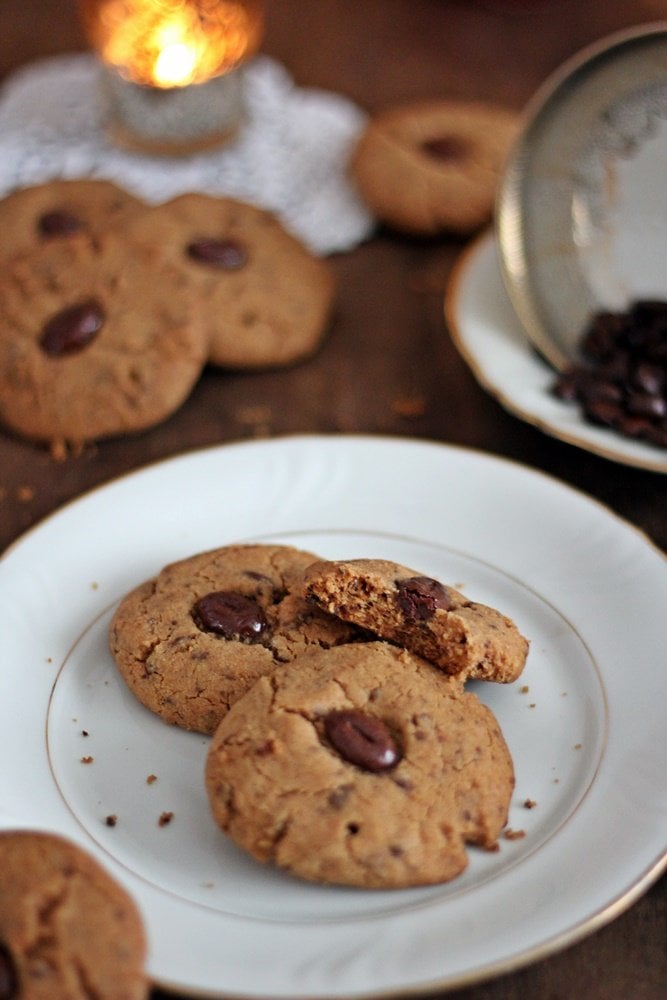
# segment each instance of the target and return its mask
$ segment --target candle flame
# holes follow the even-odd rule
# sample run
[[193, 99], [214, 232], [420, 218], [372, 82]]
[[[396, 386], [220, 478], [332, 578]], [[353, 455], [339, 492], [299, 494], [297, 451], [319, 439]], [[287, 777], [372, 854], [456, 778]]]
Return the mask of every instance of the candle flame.
[[122, 75], [134, 82], [161, 88], [179, 87], [201, 82], [228, 71], [254, 53], [259, 45], [261, 33], [261, 16], [253, 6], [233, 0], [103, 0], [98, 4], [94, 23], [88, 15], [88, 32], [104, 61], [117, 68]]

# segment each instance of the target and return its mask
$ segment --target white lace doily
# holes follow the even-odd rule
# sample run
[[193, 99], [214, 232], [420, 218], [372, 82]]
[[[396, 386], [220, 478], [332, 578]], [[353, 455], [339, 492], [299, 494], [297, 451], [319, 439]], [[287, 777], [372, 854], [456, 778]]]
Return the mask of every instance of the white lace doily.
[[99, 64], [91, 54], [66, 54], [27, 65], [6, 79], [0, 91], [0, 194], [57, 178], [96, 177], [111, 180], [150, 203], [157, 203], [189, 191], [234, 197], [273, 211], [287, 227], [317, 254], [348, 250], [369, 237], [375, 222], [346, 178], [346, 164], [352, 146], [367, 119], [363, 112], [347, 99], [326, 91], [297, 88], [286, 70], [274, 60], [262, 55], [247, 66], [245, 79], [247, 119], [236, 140], [227, 147], [186, 157], [153, 156], [125, 151], [113, 145], [104, 128], [107, 110], [99, 78]]

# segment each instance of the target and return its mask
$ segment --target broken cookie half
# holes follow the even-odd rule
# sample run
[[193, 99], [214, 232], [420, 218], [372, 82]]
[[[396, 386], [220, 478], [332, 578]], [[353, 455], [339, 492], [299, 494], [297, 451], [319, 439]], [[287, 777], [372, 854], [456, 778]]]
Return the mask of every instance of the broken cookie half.
[[511, 619], [494, 608], [470, 600], [458, 591], [416, 571], [387, 560], [371, 559], [317, 561], [305, 570], [304, 594], [308, 601], [344, 621], [358, 625], [385, 640], [398, 644], [432, 663], [449, 675], [507, 683], [516, 680], [523, 670], [528, 652], [528, 642]]

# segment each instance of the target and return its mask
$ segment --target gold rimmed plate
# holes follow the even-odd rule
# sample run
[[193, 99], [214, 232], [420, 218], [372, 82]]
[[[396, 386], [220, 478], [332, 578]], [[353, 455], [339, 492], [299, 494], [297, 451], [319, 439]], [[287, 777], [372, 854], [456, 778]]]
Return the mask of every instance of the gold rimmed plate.
[[[0, 560], [3, 624], [0, 634], [0, 723], [6, 748], [0, 796], [0, 828], [37, 827], [65, 834], [92, 853], [131, 891], [147, 924], [150, 974], [159, 986], [198, 996], [346, 1000], [439, 990], [474, 982], [536, 960], [590, 933], [628, 907], [665, 868], [664, 609], [667, 599], [667, 562], [643, 535], [589, 497], [523, 466], [473, 450], [396, 438], [313, 435], [229, 445], [189, 453], [132, 473], [71, 503], [20, 539]], [[172, 560], [234, 541], [265, 540], [296, 545], [327, 557], [381, 556], [455, 583], [473, 598], [504, 610], [531, 640], [528, 663], [519, 685], [475, 684], [475, 692], [495, 711], [514, 757], [517, 781], [508, 817], [513, 836], [501, 838], [496, 853], [471, 848], [467, 872], [449, 884], [414, 890], [370, 892], [306, 884], [246, 857], [214, 826], [202, 785], [207, 739], [164, 724], [135, 701], [118, 677], [105, 640], [111, 612], [123, 594]]]
[[496, 238], [492, 231], [479, 236], [462, 254], [452, 272], [445, 299], [445, 313], [449, 331], [457, 348], [478, 381], [509, 412], [551, 436], [615, 462], [660, 473], [667, 473], [667, 451], [640, 440], [623, 436], [610, 428], [592, 424], [585, 420], [578, 405], [559, 398], [552, 392], [557, 374], [535, 348], [518, 318], [503, 282]]

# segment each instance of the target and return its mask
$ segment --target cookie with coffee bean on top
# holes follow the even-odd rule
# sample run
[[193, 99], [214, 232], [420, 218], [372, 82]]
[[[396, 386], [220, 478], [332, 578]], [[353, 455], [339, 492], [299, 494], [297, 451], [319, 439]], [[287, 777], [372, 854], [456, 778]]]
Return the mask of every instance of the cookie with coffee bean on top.
[[165, 566], [156, 576], [140, 584], [119, 601], [109, 629], [109, 645], [121, 676], [138, 700], [167, 723], [210, 735], [233, 703], [260, 677], [310, 648], [357, 641], [363, 632], [305, 602], [301, 592], [304, 569], [317, 558], [314, 554], [287, 545], [235, 544], [199, 553]]
[[123, 229], [129, 243], [158, 247], [185, 273], [203, 307], [209, 348], [209, 362], [216, 366], [239, 370], [284, 367], [308, 358], [318, 348], [327, 329], [334, 301], [335, 281], [329, 262], [313, 253], [270, 212], [238, 200], [189, 192], [133, 217]]
[[467, 236], [490, 221], [499, 180], [508, 153], [519, 132], [519, 115], [509, 108], [486, 102], [468, 102], [453, 100], [430, 100], [389, 108], [372, 118], [361, 135], [351, 155], [350, 174], [361, 196], [378, 219], [398, 229], [417, 235], [433, 235], [447, 231]]
[[523, 670], [528, 652], [528, 642], [512, 620], [494, 608], [470, 600], [457, 590], [423, 574], [388, 560], [372, 559], [318, 561], [306, 569], [304, 577], [304, 595], [307, 601], [347, 622], [353, 623], [405, 648], [429, 661], [448, 674], [464, 679], [473, 678], [507, 683], [515, 680]]
[[449, 677], [424, 660], [388, 643], [375, 641], [304, 652], [294, 664], [287, 664], [260, 678], [228, 711], [212, 738], [204, 777], [213, 819], [227, 835], [258, 861], [271, 864], [312, 882], [391, 889], [445, 882], [459, 875], [468, 865], [467, 844], [493, 849], [506, 820], [515, 778], [511, 756], [494, 715], [473, 693], [465, 692], [458, 678]]

